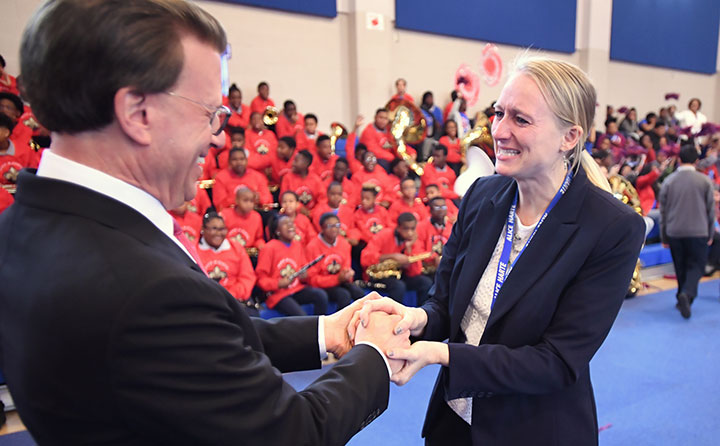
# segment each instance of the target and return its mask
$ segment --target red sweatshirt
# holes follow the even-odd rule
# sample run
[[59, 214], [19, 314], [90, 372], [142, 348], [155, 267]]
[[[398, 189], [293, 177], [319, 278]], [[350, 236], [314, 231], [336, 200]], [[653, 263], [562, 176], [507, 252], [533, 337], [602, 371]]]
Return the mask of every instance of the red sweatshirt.
[[355, 173], [364, 169], [362, 162], [358, 161], [355, 157], [356, 134], [357, 133], [353, 132], [348, 135], [346, 144], [345, 148], [346, 156], [351, 174], [354, 175]]
[[197, 213], [193, 212], [188, 209], [184, 214], [178, 214], [172, 211], [168, 211], [178, 223], [185, 234], [191, 243], [198, 243], [200, 238], [200, 231], [202, 227], [202, 218]]
[[271, 152], [276, 150], [277, 146], [277, 139], [274, 133], [269, 130], [261, 130], [259, 133], [252, 129], [247, 129], [245, 135], [246, 140], [245, 142], [245, 146], [249, 151], [251, 155], [256, 154], [267, 155]]
[[312, 223], [308, 217], [302, 214], [297, 213], [294, 218], [294, 223], [296, 235], [295, 236], [295, 240], [300, 242], [304, 247], [310, 241], [318, 235]]
[[392, 202], [394, 198], [392, 194], [392, 187], [389, 176], [382, 167], [376, 166], [372, 172], [369, 172], [364, 169], [353, 174], [352, 177], [352, 181], [355, 187], [355, 202], [360, 204], [363, 184], [371, 184], [375, 186], [379, 186], [380, 190], [376, 198], [377, 202], [387, 201]]
[[188, 210], [197, 214], [202, 217], [204, 216], [208, 208], [212, 207], [212, 203], [206, 190], [196, 186], [196, 193], [195, 197], [191, 201]]
[[416, 218], [418, 225], [422, 222], [429, 220], [430, 217], [428, 209], [423, 203], [420, 198], [415, 198], [412, 202], [412, 204], [408, 204], [402, 197], [393, 202], [388, 210], [389, 226], [392, 227], [397, 227], [397, 220], [400, 214], [407, 212], [412, 213]]
[[366, 126], [360, 137], [360, 142], [366, 145], [369, 151], [376, 155], [376, 158], [391, 161], [395, 158], [395, 153], [394, 144], [390, 137], [389, 133], [385, 130], [380, 130], [373, 124]]
[[437, 255], [442, 255], [442, 249], [447, 242], [451, 234], [453, 224], [448, 216], [446, 217], [444, 226], [435, 226], [430, 219], [423, 222], [417, 226], [417, 233], [418, 239], [422, 240], [427, 248]]
[[307, 134], [304, 130], [295, 135], [290, 136], [295, 136], [296, 142], [296, 151], [303, 150], [303, 149], [308, 150], [315, 156], [316, 154], [316, 141], [318, 136], [323, 135], [323, 133], [318, 131], [311, 135]]
[[[424, 241], [418, 238], [413, 244], [410, 252], [407, 252], [405, 242], [398, 244], [394, 229], [384, 229], [371, 240], [361, 253], [361, 265], [365, 268], [380, 262], [380, 256], [386, 254], [397, 253], [401, 253], [409, 256], [427, 252]], [[411, 264], [404, 270], [404, 274], [410, 277], [419, 276], [422, 272], [422, 262], [418, 261]]]
[[382, 230], [389, 227], [388, 211], [380, 205], [375, 205], [372, 212], [367, 212], [362, 206], [353, 213], [354, 219], [352, 231], [353, 236], [347, 236], [350, 238], [356, 238], [368, 242], [376, 236]]
[[347, 270], [351, 269], [351, 245], [342, 237], [337, 237], [336, 241], [334, 245], [329, 245], [319, 236], [317, 236], [310, 241], [306, 248], [308, 259], [314, 259], [323, 254], [326, 256], [308, 272], [309, 278], [309, 284], [314, 287], [323, 288], [335, 287], [341, 285], [338, 278], [340, 270]]
[[286, 191], [292, 191], [297, 194], [301, 203], [309, 209], [312, 209], [322, 197], [326, 196], [322, 180], [315, 174], [310, 172], [305, 178], [291, 171], [283, 176], [280, 189], [281, 194]]
[[241, 214], [230, 208], [226, 208], [220, 213], [223, 218], [228, 229], [228, 233], [227, 238], [237, 242], [246, 248], [255, 247], [261, 249], [266, 245], [263, 236], [263, 230], [262, 219], [260, 215], [257, 211], [252, 211], [246, 215]]
[[458, 194], [454, 192], [454, 185], [456, 178], [454, 171], [447, 165], [441, 171], [433, 163], [427, 163], [424, 168], [424, 173], [421, 177], [421, 189], [420, 196], [425, 197], [425, 187], [430, 184], [435, 184], [439, 186], [441, 193], [444, 198], [451, 199], [459, 198]]
[[227, 106], [232, 110], [232, 114], [228, 121], [228, 126], [246, 128], [249, 124], [249, 120], [251, 112], [250, 107], [246, 104], [242, 104], [240, 113], [229, 105]]
[[16, 140], [11, 136], [10, 140], [12, 144], [8, 147], [8, 151], [0, 154], [0, 184], [15, 184], [17, 181], [17, 176], [22, 168], [33, 167], [36, 160], [33, 151], [25, 144]]
[[315, 229], [319, 232], [323, 231], [319, 223], [321, 217], [324, 213], [331, 212], [339, 218], [341, 226], [340, 233], [343, 237], [347, 237], [348, 232], [352, 228], [354, 219], [354, 209], [346, 205], [340, 205], [336, 210], [330, 207], [327, 202], [320, 202], [313, 210], [311, 214]]
[[226, 239], [216, 251], [203, 240], [198, 245], [197, 250], [203, 268], [211, 279], [215, 280], [238, 300], [245, 301], [249, 299], [256, 280], [256, 276], [249, 257], [244, 248], [237, 243]]
[[[343, 192], [342, 195], [345, 201], [345, 205], [351, 208], [351, 209], [355, 209], [358, 203], [356, 200], [360, 193], [356, 191], [356, 186], [351, 180], [347, 178], [343, 178], [342, 185]], [[325, 195], [327, 195], [327, 189], [333, 180], [332, 175], [324, 180], [324, 187]], [[326, 198], [322, 201], [326, 201]]]
[[455, 138], [452, 142], [448, 136], [444, 136], [440, 138], [439, 143], [447, 147], [448, 153], [446, 158], [446, 162], [458, 163], [462, 161], [462, 154], [460, 144], [460, 138]]
[[251, 113], [256, 112], [263, 114], [268, 106], [275, 106], [274, 101], [270, 98], [264, 100], [258, 95], [252, 100], [250, 108]]
[[329, 159], [327, 160], [322, 159], [320, 156], [314, 156], [313, 161], [309, 168], [309, 171], [319, 176], [322, 181], [324, 181], [328, 178], [331, 178], [336, 161], [339, 157], [336, 155], [331, 155]]
[[281, 138], [287, 136], [295, 138], [297, 132], [304, 133], [304, 116], [300, 113], [296, 113], [296, 120], [294, 123], [290, 121], [283, 111], [281, 111], [278, 116], [278, 120], [275, 126], [275, 131], [277, 135], [277, 138]]
[[275, 239], [268, 242], [265, 247], [259, 253], [256, 271], [259, 286], [265, 291], [270, 293], [266, 302], [268, 307], [272, 308], [282, 299], [303, 289], [306, 286], [297, 278], [286, 288], [281, 289], [278, 287], [280, 278], [285, 278], [297, 271], [308, 262], [304, 253], [304, 248], [300, 242], [294, 241], [289, 245]]
[[273, 198], [268, 187], [268, 182], [264, 174], [247, 167], [244, 175], [240, 176], [232, 170], [228, 168], [219, 172], [215, 178], [215, 184], [213, 188], [213, 199], [216, 209], [221, 210], [235, 204], [235, 192], [240, 186], [245, 186], [258, 193], [261, 204], [268, 204], [273, 202]]

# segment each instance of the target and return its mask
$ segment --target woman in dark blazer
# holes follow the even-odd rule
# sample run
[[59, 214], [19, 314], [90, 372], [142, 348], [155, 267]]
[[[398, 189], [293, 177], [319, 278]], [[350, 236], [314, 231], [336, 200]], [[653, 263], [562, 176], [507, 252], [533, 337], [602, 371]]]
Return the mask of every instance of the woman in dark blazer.
[[409, 330], [416, 340], [410, 349], [387, 352], [395, 358], [407, 360], [404, 369], [392, 376], [395, 383], [404, 384], [423, 366], [434, 363], [442, 365], [429, 405], [423, 432], [427, 444], [528, 445], [597, 445], [597, 418], [588, 364], [606, 337], [622, 304], [644, 237], [643, 219], [609, 193], [609, 185], [584, 147], [586, 133], [593, 122], [596, 99], [595, 90], [582, 70], [564, 62], [538, 58], [521, 61], [497, 100], [492, 131], [497, 155], [496, 175], [477, 180], [464, 197], [457, 221], [444, 251], [430, 299], [422, 308], [408, 308], [386, 299], [365, 306], [357, 316], [363, 323], [368, 312], [380, 310], [404, 315], [396, 330]]

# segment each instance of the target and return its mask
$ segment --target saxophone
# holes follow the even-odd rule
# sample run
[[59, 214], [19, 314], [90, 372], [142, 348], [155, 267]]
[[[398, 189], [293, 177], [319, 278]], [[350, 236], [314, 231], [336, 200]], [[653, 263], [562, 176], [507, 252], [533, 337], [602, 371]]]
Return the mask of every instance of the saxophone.
[[[380, 280], [393, 277], [397, 279], [400, 279], [402, 275], [402, 269], [397, 261], [391, 259], [387, 259], [377, 264], [369, 266], [366, 271], [367, 275], [373, 280]], [[415, 262], [424, 260], [429, 258], [434, 254], [431, 252], [427, 252], [407, 257], [410, 264]]]

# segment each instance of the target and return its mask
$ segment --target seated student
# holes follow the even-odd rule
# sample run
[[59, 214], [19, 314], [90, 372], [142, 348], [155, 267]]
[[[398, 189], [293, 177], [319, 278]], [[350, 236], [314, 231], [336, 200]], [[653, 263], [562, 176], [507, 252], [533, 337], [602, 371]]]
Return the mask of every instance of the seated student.
[[[439, 186], [436, 184], [428, 184], [425, 188], [425, 198], [422, 200], [429, 205], [429, 202], [434, 198], [438, 197], [442, 197], [442, 193]], [[454, 223], [457, 219], [457, 216], [459, 211], [457, 206], [450, 200], [446, 200], [447, 211], [447, 215], [450, 221]]]
[[366, 146], [368, 151], [372, 152], [378, 160], [378, 162], [388, 173], [390, 163], [395, 157], [395, 146], [391, 136], [387, 129], [389, 122], [387, 109], [380, 108], [376, 111], [374, 123], [365, 127], [360, 138], [360, 142]]
[[411, 213], [420, 224], [429, 219], [429, 214], [427, 208], [423, 203], [421, 199], [417, 197], [417, 187], [414, 179], [407, 177], [401, 181], [401, 196], [393, 202], [388, 210], [388, 215], [390, 222], [395, 222], [401, 213]]
[[456, 122], [452, 120], [447, 120], [444, 125], [444, 135], [440, 138], [439, 143], [447, 148], [447, 153], [446, 162], [455, 173], [458, 176], [463, 162], [462, 155], [461, 142], [458, 136], [458, 130]]
[[280, 215], [288, 216], [293, 222], [295, 230], [295, 240], [300, 242], [303, 246], [313, 239], [314, 239], [317, 233], [310, 219], [305, 215], [299, 212], [300, 204], [297, 194], [291, 191], [284, 191], [280, 197]]
[[249, 255], [256, 260], [258, 251], [262, 249], [265, 245], [263, 233], [263, 224], [261, 215], [254, 210], [255, 202], [255, 192], [246, 186], [239, 186], [235, 192], [235, 206], [223, 209], [220, 214], [223, 218], [228, 230], [228, 238], [238, 243], [245, 248]]
[[[19, 96], [4, 91], [0, 95], [0, 113], [6, 115], [11, 119], [14, 126], [10, 138], [16, 147], [20, 147], [24, 150], [32, 151], [30, 147], [30, 143], [33, 135], [33, 130], [19, 119], [25, 112], [25, 106]], [[36, 161], [33, 155], [32, 162]], [[35, 164], [30, 167], [36, 167]]]
[[437, 184], [441, 190], [442, 196], [451, 200], [455, 200], [460, 198], [458, 194], [454, 191], [454, 184], [457, 177], [454, 171], [447, 166], [446, 157], [448, 152], [447, 147], [441, 144], [437, 144], [433, 149], [432, 154], [433, 159], [431, 163], [427, 163], [424, 168], [424, 174], [420, 177], [421, 181], [421, 185], [423, 192], [420, 197], [424, 197], [424, 188], [429, 184]]
[[269, 159], [271, 154], [277, 149], [277, 139], [274, 133], [266, 129], [261, 113], [253, 112], [250, 117], [250, 124], [245, 133], [245, 148], [249, 150], [250, 167], [263, 163], [262, 159]]
[[237, 301], [248, 302], [256, 281], [256, 276], [249, 258], [244, 248], [234, 241], [227, 238], [228, 230], [222, 217], [215, 212], [207, 214], [203, 221], [202, 235], [197, 247], [197, 251], [203, 270], [207, 272], [208, 277], [216, 281], [228, 291]]
[[606, 122], [606, 133], [599, 137], [597, 143], [599, 147], [603, 147], [602, 144], [605, 140], [609, 140], [611, 145], [610, 149], [615, 160], [619, 160], [626, 148], [626, 139], [618, 130], [618, 124], [614, 117]]
[[0, 54], [0, 92], [6, 92], [18, 95], [20, 94], [17, 84], [16, 78], [5, 71], [6, 63], [4, 58]]
[[[371, 185], [377, 187], [378, 193], [377, 199], [380, 204], [387, 208], [394, 197], [392, 195], [390, 191], [389, 178], [388, 174], [382, 169], [377, 167], [377, 159], [373, 153], [368, 150], [363, 157], [363, 170], [354, 173], [351, 178], [355, 186], [356, 191], [361, 191], [365, 185]], [[356, 201], [360, 202], [360, 197], [356, 195]]]
[[244, 149], [245, 143], [245, 131], [243, 128], [229, 127], [226, 130], [230, 143], [222, 147], [218, 148], [213, 146], [209, 150], [204, 160], [203, 169], [203, 179], [209, 180], [214, 179], [218, 172], [228, 168], [229, 164], [228, 159], [230, 150], [234, 148]]
[[428, 206], [430, 210], [430, 218], [418, 224], [417, 228], [418, 238], [424, 242], [427, 249], [435, 254], [434, 258], [424, 261], [424, 265], [430, 265], [433, 275], [439, 264], [443, 249], [451, 234], [453, 223], [447, 215], [447, 202], [449, 201], [442, 197], [435, 197], [429, 201]]
[[11, 206], [14, 201], [14, 199], [13, 195], [3, 188], [0, 187], [0, 213], [1, 213], [9, 207]]
[[199, 184], [196, 184], [196, 193], [193, 199], [189, 201], [188, 207], [188, 211], [198, 214], [202, 218], [208, 211], [212, 206], [211, 200], [206, 189], [201, 188]]
[[213, 202], [217, 210], [220, 211], [225, 208], [231, 206], [235, 203], [235, 190], [241, 186], [245, 186], [256, 192], [256, 203], [265, 205], [273, 202], [273, 198], [269, 191], [267, 179], [263, 174], [247, 167], [248, 161], [245, 149], [238, 148], [234, 148], [230, 150], [229, 159], [229, 166], [217, 174], [215, 178], [215, 183], [213, 187]]
[[401, 181], [409, 176], [409, 167], [406, 161], [402, 159], [397, 158], [390, 163], [390, 173], [388, 176], [387, 191], [388, 193], [387, 200], [390, 204], [395, 200], [402, 197], [401, 188]]
[[340, 228], [340, 222], [337, 216], [332, 213], [324, 213], [320, 218], [321, 233], [312, 239], [307, 246], [307, 258], [310, 260], [324, 254], [324, 258], [310, 270], [309, 279], [309, 285], [324, 289], [330, 301], [336, 302], [338, 309], [345, 307], [365, 294], [358, 286], [352, 283], [355, 274], [351, 267], [351, 245], [339, 234]]
[[[379, 187], [372, 184], [367, 184], [360, 187], [361, 195], [360, 204], [353, 214], [353, 221], [352, 226], [348, 232], [348, 239], [353, 241], [357, 240], [356, 244], [351, 243], [352, 247], [352, 264], [356, 274], [356, 278], [362, 278], [363, 269], [360, 263], [360, 254], [369, 241], [381, 231], [389, 226], [388, 214], [386, 208], [375, 203], [379, 192]], [[369, 151], [368, 153], [374, 157]]]
[[262, 114], [266, 112], [267, 107], [272, 106], [276, 106], [273, 100], [269, 98], [269, 85], [265, 82], [260, 82], [257, 87], [258, 95], [252, 100], [250, 108], [251, 113], [259, 113], [262, 117]]
[[342, 185], [342, 198], [345, 202], [344, 204], [351, 209], [355, 209], [357, 205], [357, 197], [360, 193], [356, 193], [356, 185], [347, 177], [349, 169], [348, 159], [340, 157], [336, 159], [331, 176], [324, 180], [325, 189], [327, 190], [331, 183], [336, 182]]
[[316, 141], [316, 156], [310, 167], [310, 172], [312, 172], [319, 176], [322, 181], [324, 181], [331, 176], [336, 160], [340, 157], [332, 153], [330, 137], [326, 135], [320, 135]]
[[407, 84], [406, 79], [400, 78], [395, 81], [396, 93], [391, 98], [391, 100], [406, 100], [412, 103], [414, 103], [413, 97], [407, 93], [406, 88], [407, 88]]
[[276, 155], [270, 158], [270, 175], [271, 183], [279, 187], [284, 177], [291, 172], [294, 159], [294, 155], [296, 151], [296, 144], [294, 139], [290, 137], [284, 137], [279, 140]]
[[340, 235], [344, 237], [348, 237], [348, 233], [352, 226], [354, 215], [354, 208], [342, 203], [343, 199], [343, 186], [337, 182], [331, 182], [327, 188], [327, 199], [317, 204], [311, 213], [312, 220], [318, 232], [322, 230], [320, 219], [324, 214], [329, 213], [336, 216], [341, 224], [340, 229]]
[[303, 130], [294, 135], [297, 143], [297, 148], [300, 150], [309, 150], [312, 154], [315, 149], [315, 142], [317, 138], [323, 134], [323, 133], [317, 130], [318, 120], [316, 114], [309, 113], [304, 116], [303, 123], [304, 123]]
[[354, 146], [352, 152], [347, 152], [347, 158], [351, 174], [351, 177], [364, 169], [363, 160], [365, 155], [368, 151], [366, 145], [359, 143]]
[[249, 124], [249, 120], [251, 111], [248, 105], [242, 103], [242, 91], [239, 89], [234, 82], [229, 88], [228, 99], [228, 106], [232, 112], [227, 124], [228, 127], [241, 128], [246, 128]]
[[297, 111], [295, 103], [291, 100], [286, 100], [284, 103], [283, 109], [279, 114], [277, 123], [275, 125], [275, 131], [278, 138], [286, 137], [286, 136], [295, 138], [296, 134], [302, 133], [304, 129], [304, 118], [302, 114]]
[[17, 181], [17, 177], [21, 169], [32, 166], [32, 162], [34, 158], [30, 149], [22, 145], [18, 145], [10, 138], [14, 127], [14, 124], [11, 118], [0, 112], [0, 184], [15, 184]]
[[308, 150], [301, 150], [296, 155], [292, 163], [292, 169], [282, 179], [280, 190], [282, 194], [284, 191], [291, 191], [295, 192], [299, 200], [308, 211], [314, 207], [324, 194], [324, 187], [320, 178], [315, 174], [308, 170], [313, 161], [313, 157]]
[[411, 213], [403, 213], [398, 217], [397, 227], [393, 229], [389, 228], [385, 229], [371, 239], [361, 254], [361, 264], [365, 269], [386, 260], [394, 260], [398, 264], [401, 275], [400, 279], [393, 277], [377, 279], [370, 278], [371, 282], [385, 284], [386, 288], [380, 292], [402, 304], [404, 295], [407, 290], [414, 290], [417, 294], [417, 302], [420, 307], [427, 299], [429, 290], [432, 285], [432, 279], [422, 274], [422, 261], [410, 263], [408, 257], [429, 252], [425, 245], [424, 241], [419, 239], [416, 231], [417, 221]]
[[295, 277], [295, 272], [298, 271], [310, 261], [304, 253], [304, 248], [301, 243], [295, 240], [295, 229], [292, 219], [284, 215], [280, 215], [270, 221], [269, 230], [272, 238], [260, 252], [256, 269], [259, 286], [268, 294], [266, 305], [285, 315], [294, 316], [302, 316], [306, 314], [299, 304], [313, 304], [315, 315], [324, 315], [327, 311], [328, 296], [326, 292], [321, 289], [307, 286], [302, 282], [307, 280], [307, 272]]
[[199, 241], [201, 229], [203, 225], [203, 218], [195, 212], [189, 210], [191, 202], [187, 201], [180, 206], [174, 209], [168, 211], [178, 223], [182, 230], [190, 242], [195, 243]]

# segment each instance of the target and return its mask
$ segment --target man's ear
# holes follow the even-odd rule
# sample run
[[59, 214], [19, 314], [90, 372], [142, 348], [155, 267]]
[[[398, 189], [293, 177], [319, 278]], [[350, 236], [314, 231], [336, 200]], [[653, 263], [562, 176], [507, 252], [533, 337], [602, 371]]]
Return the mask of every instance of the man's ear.
[[578, 125], [574, 125], [567, 129], [563, 137], [562, 146], [561, 151], [565, 152], [573, 150], [578, 143], [583, 134], [583, 129]]
[[0, 140], [6, 140], [10, 137], [11, 133], [9, 129], [5, 127], [0, 127]]
[[138, 144], [145, 146], [150, 144], [152, 140], [147, 110], [148, 106], [148, 102], [146, 96], [129, 87], [123, 87], [116, 92], [114, 99], [114, 103], [115, 117], [124, 133], [131, 139]]

